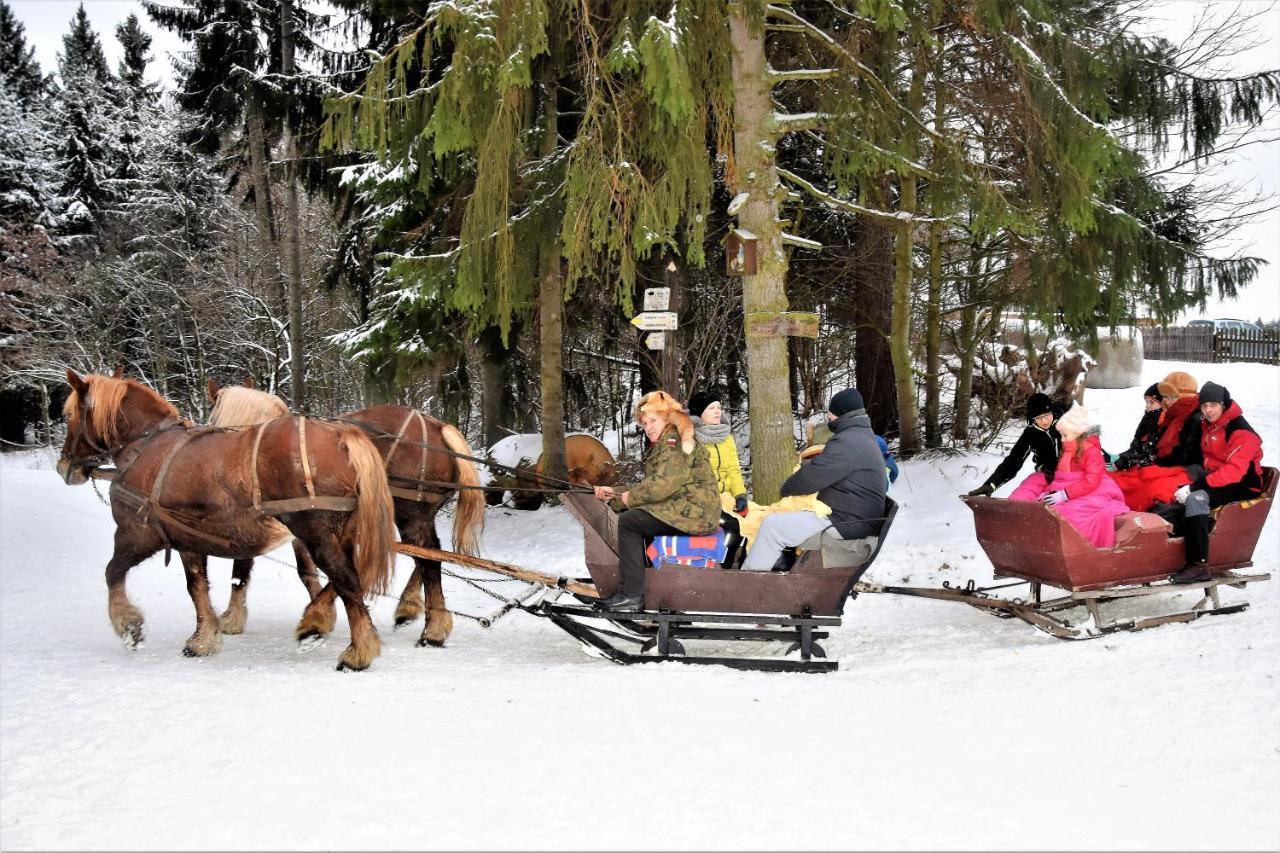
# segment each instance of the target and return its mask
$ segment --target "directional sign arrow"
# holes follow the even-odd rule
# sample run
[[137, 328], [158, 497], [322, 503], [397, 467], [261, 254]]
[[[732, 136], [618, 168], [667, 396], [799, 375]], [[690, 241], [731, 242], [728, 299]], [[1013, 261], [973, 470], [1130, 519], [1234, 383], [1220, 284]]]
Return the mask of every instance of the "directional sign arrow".
[[631, 324], [644, 331], [675, 331], [678, 327], [678, 316], [676, 312], [645, 311], [632, 318]]

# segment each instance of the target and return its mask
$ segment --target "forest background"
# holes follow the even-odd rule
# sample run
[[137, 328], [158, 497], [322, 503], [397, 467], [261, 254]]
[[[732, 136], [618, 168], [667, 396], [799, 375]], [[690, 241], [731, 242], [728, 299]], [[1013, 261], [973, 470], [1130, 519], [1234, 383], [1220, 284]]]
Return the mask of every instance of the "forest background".
[[[720, 385], [737, 421], [749, 415], [756, 493], [764, 498], [786, 472], [803, 418], [822, 409], [831, 388], [857, 383], [877, 426], [905, 454], [979, 442], [1018, 402], [978, 384], [996, 362], [1010, 315], [1083, 344], [1113, 326], [1172, 321], [1244, 295], [1245, 319], [1275, 320], [1278, 270], [1259, 263], [1275, 249], [1274, 176], [1280, 169], [1276, 133], [1275, 8], [1268, 4], [859, 0], [855, 2], [498, 2], [412, 3], [279, 0], [65, 4], [0, 3], [0, 390], [5, 442], [56, 440], [63, 367], [100, 371], [120, 364], [198, 418], [205, 412], [204, 381], [255, 381], [303, 410], [330, 414], [388, 398], [425, 408], [487, 446], [509, 432], [542, 432], [553, 449], [565, 431], [619, 429], [637, 395], [661, 383], [660, 367], [628, 322], [644, 287], [675, 283], [682, 304], [677, 394]], [[747, 317], [799, 310], [819, 315], [819, 339], [744, 334]], [[760, 239], [756, 276], [726, 276], [723, 237], [736, 226]]]

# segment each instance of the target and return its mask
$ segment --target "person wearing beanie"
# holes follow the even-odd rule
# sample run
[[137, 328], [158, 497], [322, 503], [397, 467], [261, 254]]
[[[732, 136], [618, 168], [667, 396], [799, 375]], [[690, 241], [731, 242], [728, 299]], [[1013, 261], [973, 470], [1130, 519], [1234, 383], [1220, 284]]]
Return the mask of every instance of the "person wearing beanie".
[[1026, 405], [1026, 416], [1028, 424], [1005, 458], [983, 484], [967, 493], [968, 496], [989, 496], [1019, 473], [1029, 454], [1033, 456], [1035, 471], [1045, 474], [1051, 483], [1054, 476], [1061, 451], [1061, 437], [1053, 425], [1063, 410], [1044, 393], [1033, 393], [1028, 399]]
[[[1164, 409], [1160, 387], [1160, 383], [1154, 383], [1144, 391], [1144, 412], [1138, 424], [1130, 444], [1126, 450], [1114, 457], [1114, 468], [1119, 471], [1154, 463], [1156, 446], [1161, 433], [1160, 426]], [[1173, 386], [1164, 383], [1168, 390], [1173, 390]]]
[[645, 539], [663, 535], [704, 534], [715, 531], [720, 512], [715, 479], [706, 449], [695, 441], [692, 421], [681, 405], [664, 391], [655, 391], [643, 396], [634, 415], [652, 444], [645, 458], [645, 476], [640, 484], [627, 488], [594, 486], [595, 496], [619, 510], [617, 551], [621, 578], [618, 590], [599, 604], [610, 610], [642, 610], [644, 606]]
[[785, 549], [793, 548], [830, 526], [844, 539], [878, 536], [884, 520], [886, 484], [884, 461], [864, 407], [862, 395], [854, 387], [839, 392], [830, 399], [827, 418], [833, 434], [820, 453], [809, 458], [781, 486], [783, 498], [816, 494], [819, 501], [832, 511], [827, 518], [811, 511], [775, 512], [764, 518], [743, 566], [744, 570], [768, 571], [777, 565]]
[[1170, 580], [1176, 583], [1191, 583], [1210, 580], [1214, 576], [1207, 568], [1212, 509], [1231, 502], [1257, 497], [1262, 491], [1262, 440], [1245, 419], [1241, 409], [1224, 386], [1208, 381], [1201, 387], [1198, 397], [1200, 402], [1202, 466], [1193, 468], [1194, 480], [1175, 491], [1174, 500], [1183, 507], [1179, 517], [1175, 517], [1175, 530], [1184, 536], [1187, 567], [1171, 575]]
[[1062, 448], [1052, 481], [1042, 472], [1033, 472], [1014, 490], [1009, 499], [1015, 501], [1041, 501], [1063, 517], [1097, 548], [1112, 548], [1115, 543], [1114, 519], [1130, 510], [1119, 487], [1107, 476], [1097, 428], [1090, 424], [1088, 410], [1077, 402], [1057, 421], [1056, 428], [1062, 439]]
[[741, 540], [738, 517], [730, 513], [745, 513], [748, 508], [747, 491], [741, 469], [736, 443], [728, 424], [723, 423], [723, 407], [719, 391], [708, 390], [695, 393], [689, 398], [689, 410], [698, 442], [708, 451], [712, 468], [715, 475], [722, 509], [720, 526], [727, 532], [728, 548], [724, 562], [726, 566], [733, 566]]

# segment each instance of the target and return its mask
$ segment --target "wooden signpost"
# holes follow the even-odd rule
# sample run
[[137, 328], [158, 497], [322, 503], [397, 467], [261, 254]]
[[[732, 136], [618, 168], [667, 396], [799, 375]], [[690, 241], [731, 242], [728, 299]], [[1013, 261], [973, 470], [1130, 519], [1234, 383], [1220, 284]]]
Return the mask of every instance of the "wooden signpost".
[[747, 315], [745, 319], [746, 335], [754, 337], [771, 337], [788, 336], [817, 338], [819, 331], [819, 314], [808, 312], [759, 312]]

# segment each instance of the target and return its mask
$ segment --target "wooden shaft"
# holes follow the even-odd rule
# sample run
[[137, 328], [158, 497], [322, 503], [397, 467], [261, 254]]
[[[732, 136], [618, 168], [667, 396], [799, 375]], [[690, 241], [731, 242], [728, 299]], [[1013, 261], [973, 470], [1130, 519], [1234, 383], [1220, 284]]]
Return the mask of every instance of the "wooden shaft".
[[477, 557], [473, 557], [443, 550], [398, 543], [396, 547], [397, 552], [413, 557], [451, 563], [493, 572], [526, 581], [564, 589], [576, 594], [592, 598], [600, 597], [594, 585], [571, 580], [557, 576]]

